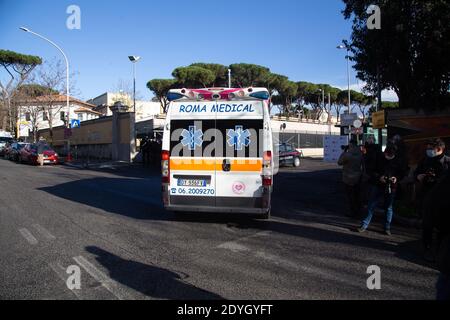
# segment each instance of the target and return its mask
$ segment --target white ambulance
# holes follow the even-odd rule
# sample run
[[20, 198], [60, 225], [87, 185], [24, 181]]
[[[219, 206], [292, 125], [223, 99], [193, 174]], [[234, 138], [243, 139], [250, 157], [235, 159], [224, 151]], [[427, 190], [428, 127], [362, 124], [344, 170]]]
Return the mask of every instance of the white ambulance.
[[164, 129], [162, 149], [162, 195], [165, 208], [170, 211], [242, 213], [253, 214], [266, 219], [270, 217], [273, 168], [273, 149], [269, 107], [269, 91], [264, 88], [243, 88], [233, 89], [211, 88], [209, 89], [182, 89], [170, 90], [167, 97], [170, 102]]

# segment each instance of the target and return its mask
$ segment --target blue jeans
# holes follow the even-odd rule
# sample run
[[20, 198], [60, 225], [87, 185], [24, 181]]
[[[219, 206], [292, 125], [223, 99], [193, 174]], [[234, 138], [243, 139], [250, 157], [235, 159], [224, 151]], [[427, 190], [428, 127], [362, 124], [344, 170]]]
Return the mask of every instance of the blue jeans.
[[391, 192], [390, 194], [386, 193], [384, 189], [376, 186], [371, 186], [368, 204], [368, 213], [366, 218], [362, 222], [362, 228], [366, 229], [369, 225], [371, 221], [379, 200], [382, 198], [384, 199], [384, 208], [386, 215], [385, 230], [390, 230], [390, 227], [392, 220], [394, 212], [393, 211], [393, 206], [395, 199], [395, 192]]

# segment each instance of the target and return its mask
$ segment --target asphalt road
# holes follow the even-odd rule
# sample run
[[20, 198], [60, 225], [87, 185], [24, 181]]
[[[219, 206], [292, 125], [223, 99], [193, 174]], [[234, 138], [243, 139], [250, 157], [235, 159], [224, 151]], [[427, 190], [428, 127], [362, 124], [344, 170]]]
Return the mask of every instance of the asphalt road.
[[[394, 227], [390, 238], [381, 234], [381, 223], [375, 223], [367, 234], [357, 234], [351, 230], [358, 223], [343, 216], [345, 206], [337, 167], [314, 160], [305, 160], [300, 169], [284, 168], [275, 179], [272, 221], [262, 221], [235, 215], [199, 214], [179, 217], [163, 211], [160, 201], [160, 180], [158, 172], [136, 167], [96, 170], [85, 170], [62, 166], [33, 167], [0, 160], [0, 299], [9, 299], [434, 299], [437, 272], [420, 258], [419, 234], [416, 230]], [[367, 269], [371, 264], [381, 267], [381, 290], [369, 290], [366, 285]], [[81, 269], [81, 290], [69, 290], [66, 284], [68, 267], [74, 265]]]

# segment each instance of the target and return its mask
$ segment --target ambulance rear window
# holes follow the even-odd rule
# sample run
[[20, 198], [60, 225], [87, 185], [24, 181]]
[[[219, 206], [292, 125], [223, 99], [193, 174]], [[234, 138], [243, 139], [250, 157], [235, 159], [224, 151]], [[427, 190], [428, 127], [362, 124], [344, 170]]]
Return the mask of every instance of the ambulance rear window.
[[244, 119], [239, 121], [235, 119], [231, 120], [217, 120], [211, 119], [205, 120], [194, 119], [190, 120], [171, 120], [171, 156], [196, 157], [217, 157], [236, 158], [234, 157], [258, 158], [262, 157], [263, 151], [263, 120]]

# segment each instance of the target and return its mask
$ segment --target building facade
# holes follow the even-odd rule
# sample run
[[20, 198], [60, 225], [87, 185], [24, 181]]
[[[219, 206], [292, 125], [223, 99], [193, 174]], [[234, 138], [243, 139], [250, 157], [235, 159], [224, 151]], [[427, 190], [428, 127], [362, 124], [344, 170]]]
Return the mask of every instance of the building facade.
[[[109, 107], [115, 105], [113, 104], [120, 101], [125, 105], [129, 107], [129, 111], [133, 111], [133, 98], [128, 94], [122, 92], [116, 93], [107, 92], [86, 102], [95, 106], [95, 107], [92, 109], [100, 113], [104, 116], [111, 116], [112, 112]], [[161, 107], [159, 102], [136, 100], [136, 113], [135, 117], [137, 122], [144, 121], [153, 118], [161, 113]]]
[[67, 125], [68, 119], [84, 121], [99, 118], [102, 114], [92, 109], [95, 107], [95, 106], [72, 97], [69, 98], [70, 114], [67, 105], [67, 95], [51, 95], [49, 96], [41, 96], [31, 100], [22, 102], [18, 105], [19, 119], [19, 136], [23, 138], [26, 137], [33, 137], [37, 131], [50, 128]]

